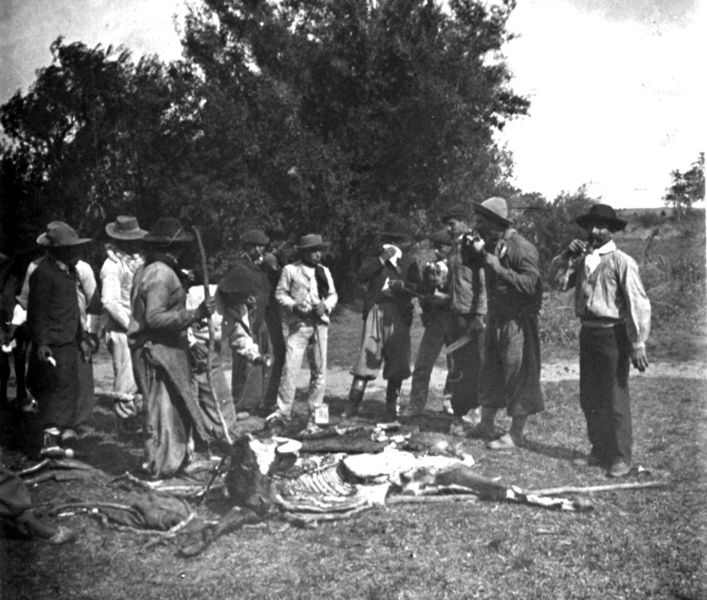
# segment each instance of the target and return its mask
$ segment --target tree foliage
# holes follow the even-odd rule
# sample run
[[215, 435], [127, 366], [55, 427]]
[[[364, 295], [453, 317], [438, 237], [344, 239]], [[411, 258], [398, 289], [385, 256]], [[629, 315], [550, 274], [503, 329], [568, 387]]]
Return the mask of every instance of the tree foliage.
[[667, 189], [664, 198], [665, 204], [673, 207], [676, 217], [680, 218], [691, 209], [693, 203], [705, 199], [705, 160], [704, 153], [700, 153], [696, 161], [692, 164], [690, 169], [684, 172], [677, 170], [671, 171], [671, 177], [672, 183]]
[[553, 257], [559, 254], [573, 238], [583, 238], [587, 235], [575, 222], [577, 217], [588, 212], [590, 206], [599, 200], [589, 196], [585, 186], [581, 186], [575, 193], [562, 192], [552, 201], [548, 201], [538, 193], [520, 193], [512, 195], [509, 200], [512, 219], [515, 227], [539, 249], [542, 266], [547, 267]]
[[184, 60], [166, 65], [149, 56], [132, 63], [128, 50], [65, 44], [60, 38], [52, 45], [53, 63], [41, 70], [28, 94], [17, 93], [0, 110], [0, 121], [9, 140], [2, 149], [2, 196], [11, 197], [10, 220], [32, 225], [11, 235], [29, 238], [49, 219], [62, 218], [90, 232], [119, 212], [133, 212], [148, 226], [158, 214], [167, 212], [201, 224], [211, 248], [228, 252], [243, 229], [258, 226], [295, 236], [315, 230], [336, 241], [333, 267], [339, 275], [352, 269], [352, 249], [365, 245], [373, 232], [395, 218], [427, 228], [443, 204], [489, 195], [501, 184], [511, 164], [492, 137], [510, 118], [526, 113], [529, 102], [513, 93], [501, 50], [510, 37], [505, 26], [514, 4], [512, 0], [490, 7], [479, 0], [451, 0], [445, 9], [431, 0], [204, 0], [187, 15], [183, 31]]
[[63, 219], [91, 233], [105, 220], [121, 212], [130, 212], [150, 221], [170, 199], [162, 197], [174, 172], [179, 166], [179, 151], [191, 140], [192, 132], [182, 126], [180, 115], [187, 105], [188, 96], [179, 94], [184, 73], [162, 64], [153, 57], [145, 57], [133, 64], [126, 49], [117, 53], [110, 47], [89, 48], [79, 42], [65, 45], [60, 37], [52, 46], [53, 64], [40, 70], [28, 94], [16, 93], [0, 110], [0, 122], [10, 141], [3, 149], [3, 197], [10, 206], [5, 208], [11, 221], [28, 225], [27, 230], [17, 231], [14, 241], [21, 244], [24, 238], [33, 238], [49, 219]]

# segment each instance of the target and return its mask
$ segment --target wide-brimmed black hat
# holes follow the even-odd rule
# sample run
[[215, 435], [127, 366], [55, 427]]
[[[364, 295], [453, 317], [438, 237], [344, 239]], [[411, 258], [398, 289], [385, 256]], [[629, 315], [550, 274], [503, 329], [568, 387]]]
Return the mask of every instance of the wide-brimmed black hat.
[[322, 236], [318, 234], [306, 234], [301, 237], [298, 245], [296, 246], [298, 250], [308, 250], [323, 249], [327, 247], [328, 243], [324, 242]]
[[473, 207], [475, 212], [480, 215], [484, 216], [506, 226], [510, 225], [511, 222], [508, 218], [508, 209], [506, 200], [501, 197], [491, 197], [481, 203], [474, 203]]
[[37, 237], [36, 241], [38, 245], [49, 248], [65, 247], [81, 245], [91, 242], [91, 238], [80, 238], [75, 229], [70, 226], [66, 223], [61, 221], [53, 221], [48, 224], [45, 231]]
[[190, 242], [194, 240], [194, 235], [186, 230], [177, 218], [170, 217], [161, 217], [155, 223], [146, 235], [142, 239], [143, 242], [150, 243], [165, 243]]
[[226, 274], [218, 284], [218, 290], [223, 293], [227, 294], [252, 295], [258, 294], [263, 288], [263, 279], [258, 272], [244, 265], [238, 264], [230, 268]]
[[252, 229], [244, 232], [241, 236], [241, 243], [244, 245], [248, 244], [259, 245], [267, 245], [270, 241], [268, 237], [262, 230], [256, 229]]
[[580, 216], [576, 218], [576, 222], [580, 227], [585, 228], [590, 225], [597, 222], [606, 223], [611, 231], [619, 231], [624, 229], [628, 221], [618, 218], [615, 210], [609, 205], [599, 203], [591, 206], [588, 213]]
[[115, 239], [128, 241], [133, 240], [139, 240], [145, 237], [148, 232], [140, 227], [137, 218], [133, 216], [120, 215], [116, 217], [116, 221], [106, 224], [105, 229], [108, 236]]

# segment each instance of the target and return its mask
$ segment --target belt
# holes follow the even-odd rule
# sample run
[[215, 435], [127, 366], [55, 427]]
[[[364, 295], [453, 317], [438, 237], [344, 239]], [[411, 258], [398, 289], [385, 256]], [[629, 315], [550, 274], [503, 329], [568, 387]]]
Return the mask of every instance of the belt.
[[622, 325], [625, 323], [623, 321], [614, 319], [588, 319], [582, 318], [581, 323], [582, 327], [593, 328], [610, 328], [618, 325]]

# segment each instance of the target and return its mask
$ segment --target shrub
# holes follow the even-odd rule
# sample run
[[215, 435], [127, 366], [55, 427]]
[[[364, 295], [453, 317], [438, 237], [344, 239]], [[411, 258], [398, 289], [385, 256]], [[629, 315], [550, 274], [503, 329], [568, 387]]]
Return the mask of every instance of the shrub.
[[644, 264], [642, 271], [643, 281], [652, 304], [652, 320], [654, 327], [672, 329], [685, 327], [689, 330], [704, 326], [707, 321], [707, 310], [705, 306], [705, 299], [707, 292], [705, 268], [704, 262], [683, 256], [674, 259], [662, 254]]

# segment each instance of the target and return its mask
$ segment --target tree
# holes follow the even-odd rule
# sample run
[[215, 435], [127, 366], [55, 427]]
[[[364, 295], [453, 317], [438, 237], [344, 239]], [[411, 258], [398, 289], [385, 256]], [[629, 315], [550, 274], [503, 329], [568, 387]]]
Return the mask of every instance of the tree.
[[247, 205], [240, 200], [240, 215], [254, 215], [297, 233], [318, 230], [339, 241], [335, 271], [340, 275], [352, 269], [350, 249], [361, 246], [369, 233], [393, 218], [406, 219], [424, 209], [433, 216], [443, 204], [470, 197], [479, 198], [492, 192], [508, 166], [492, 135], [509, 119], [525, 113], [529, 103], [509, 90], [510, 75], [500, 53], [509, 36], [504, 29], [513, 5], [512, 1], [488, 8], [482, 1], [451, 1], [447, 12], [430, 0], [292, 0], [261, 2], [242, 0], [205, 0], [203, 8], [188, 15], [184, 37], [185, 53], [202, 75], [201, 145], [210, 152], [209, 180], [229, 181], [228, 188], [252, 188], [258, 203]]
[[598, 201], [587, 194], [586, 186], [580, 186], [575, 193], [563, 192], [550, 203], [539, 193], [518, 193], [511, 196], [509, 200], [511, 215], [514, 225], [540, 250], [541, 264], [547, 267], [552, 259], [575, 237], [585, 238], [586, 234], [575, 222], [577, 217], [588, 212], [590, 206]]
[[89, 48], [79, 42], [66, 45], [60, 37], [51, 46], [53, 60], [51, 65], [40, 70], [28, 94], [16, 93], [0, 110], [0, 122], [10, 141], [2, 149], [4, 196], [13, 208], [8, 222], [2, 221], [6, 236], [14, 236], [14, 243], [29, 243], [48, 220], [62, 219], [89, 233], [95, 232], [106, 219], [122, 211], [138, 214], [149, 221], [158, 213], [169, 192], [170, 175], [179, 169], [179, 151], [194, 135], [184, 126], [182, 115], [189, 105], [181, 83], [186, 75], [176, 67], [167, 67], [152, 57], [145, 57], [133, 64], [128, 51], [101, 47]]
[[164, 65], [151, 56], [133, 62], [127, 50], [54, 42], [52, 64], [40, 71], [28, 95], [17, 94], [0, 109], [0, 122], [9, 141], [2, 149], [0, 185], [13, 196], [13, 222], [31, 224], [22, 234], [28, 242], [49, 219], [63, 218], [90, 234], [119, 211], [131, 211], [147, 226], [165, 211], [201, 225], [208, 247], [221, 251], [216, 263], [224, 261], [243, 230], [254, 226], [283, 231], [293, 238], [315, 230], [335, 241], [333, 270], [346, 296], [348, 279], [355, 270], [358, 250], [367, 246], [374, 234], [393, 220], [414, 223], [416, 229], [429, 227], [446, 203], [486, 197], [499, 188], [510, 167], [510, 158], [494, 142], [494, 134], [510, 119], [526, 113], [529, 101], [513, 93], [502, 47], [510, 38], [505, 25], [515, 3], [511, 0], [489, 6], [481, 0], [452, 0], [444, 4], [430, 0], [203, 0], [192, 5], [183, 30], [184, 60]]
[[682, 218], [684, 214], [689, 213], [693, 203], [704, 199], [705, 195], [705, 160], [704, 153], [700, 153], [696, 161], [692, 164], [690, 169], [684, 173], [677, 170], [671, 172], [672, 183], [667, 189], [664, 198], [664, 203], [673, 207], [674, 213], [678, 219]]

